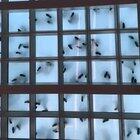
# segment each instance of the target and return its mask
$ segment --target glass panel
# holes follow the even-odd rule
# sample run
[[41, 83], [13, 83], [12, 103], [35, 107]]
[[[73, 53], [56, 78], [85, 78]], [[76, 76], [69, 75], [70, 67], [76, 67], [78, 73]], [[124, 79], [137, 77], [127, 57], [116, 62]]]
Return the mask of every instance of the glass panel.
[[66, 8], [64, 9], [63, 10], [63, 30], [80, 30], [85, 29], [85, 9], [81, 8]]
[[75, 84], [78, 83], [76, 84], [81, 83], [86, 83], [87, 81], [87, 73], [86, 62], [78, 61], [65, 61], [64, 63], [64, 67], [63, 71], [64, 75], [64, 82], [67, 83], [73, 83]]
[[27, 62], [10, 62], [9, 65], [9, 79], [8, 77], [9, 81], [9, 84], [15, 85], [16, 84], [25, 84], [29, 83], [29, 63]]
[[94, 82], [98, 84], [105, 83], [115, 83], [117, 82], [116, 69], [116, 63], [113, 59], [112, 61], [92, 61], [92, 82]]
[[25, 117], [12, 117], [8, 118], [8, 138], [29, 138], [30, 133], [29, 124], [29, 118]]
[[140, 120], [126, 120], [124, 121], [125, 129], [125, 140], [129, 140], [130, 139], [135, 140], [139, 140], [140, 130]]
[[139, 55], [139, 46], [138, 33], [121, 33], [121, 54], [124, 55]]
[[139, 100], [140, 102], [140, 95], [125, 95], [123, 96], [124, 104], [124, 111], [127, 112], [139, 113], [140, 111], [140, 107], [139, 109], [140, 104]]
[[[104, 120], [106, 119], [94, 119], [94, 139], [97, 140], [119, 140], [119, 121], [114, 119]], [[112, 130], [113, 128], [113, 132]]]
[[[29, 11], [27, 10], [13, 10], [9, 11], [9, 31], [12, 32], [25, 32], [29, 31]], [[15, 20], [16, 19], [18, 20]]]
[[53, 60], [49, 61], [51, 60], [48, 60], [44, 61], [37, 61], [36, 64], [36, 82], [37, 84], [41, 83], [39, 84], [44, 83], [57, 83], [58, 81], [58, 62], [56, 61], [51, 61]]
[[40, 111], [44, 112], [51, 111], [58, 111], [58, 95], [56, 94], [36, 94], [36, 111]]
[[29, 37], [25, 36], [26, 37], [21, 37], [17, 36], [19, 37], [10, 37], [9, 40], [9, 57], [29, 57]]
[[89, 139], [88, 136], [89, 131], [88, 128], [88, 119], [83, 118], [79, 119], [81, 118], [69, 118], [66, 120], [65, 131], [65, 139], [72, 139], [85, 140]]
[[40, 10], [36, 10], [36, 20], [35, 18], [36, 24], [36, 30], [39, 31], [44, 31], [57, 30], [57, 11], [54, 9], [47, 9], [49, 10], [43, 9], [38, 9]]
[[87, 47], [85, 35], [64, 35], [63, 38], [63, 51], [64, 49], [63, 54], [65, 56], [86, 56], [86, 49]]
[[52, 56], [50, 57], [54, 56], [57, 56], [58, 54], [58, 49], [57, 40], [57, 36], [36, 36], [36, 57], [48, 57]]
[[[120, 14], [119, 13], [120, 17], [120, 28], [124, 28], [122, 29], [127, 28], [137, 28], [138, 26], [138, 22], [137, 9], [137, 5], [135, 4], [126, 4], [128, 5], [124, 4], [126, 5], [120, 5], [120, 12], [119, 10]], [[131, 14], [131, 19], [130, 17]]]
[[129, 59], [131, 60], [122, 60], [122, 75], [123, 81], [124, 83], [128, 83], [135, 84], [140, 83], [140, 71], [139, 73], [140, 67], [140, 60], [135, 60]]
[[45, 139], [58, 139], [59, 135], [59, 123], [58, 125], [59, 121], [58, 118], [36, 118], [36, 138]]
[[118, 110], [118, 102], [117, 95], [93, 95], [93, 103], [94, 111], [97, 112], [117, 112]]
[[30, 104], [29, 98], [29, 94], [9, 94], [9, 111], [29, 111], [29, 102]]
[[87, 95], [85, 94], [65, 94], [64, 97], [64, 105], [65, 111], [88, 111], [88, 106]]
[[112, 56], [116, 55], [115, 42], [115, 34], [95, 34], [91, 35], [91, 54], [94, 56]]
[[115, 21], [114, 20], [114, 6], [110, 5], [111, 6], [95, 6], [90, 8], [90, 19], [91, 29], [103, 29], [110, 28], [114, 28]]

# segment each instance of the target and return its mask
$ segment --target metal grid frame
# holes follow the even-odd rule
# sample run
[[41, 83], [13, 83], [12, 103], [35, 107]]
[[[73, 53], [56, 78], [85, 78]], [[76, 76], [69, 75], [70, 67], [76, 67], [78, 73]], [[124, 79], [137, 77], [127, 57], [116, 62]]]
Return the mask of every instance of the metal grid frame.
[[[138, 56], [131, 56], [133, 57], [125, 56], [121, 56], [120, 49], [120, 32], [129, 32], [138, 31], [140, 41], [140, 0], [99, 0], [75, 0], [68, 1], [64, 0], [61, 0], [61, 2], [57, 0], [41, 1], [37, 1], [31, 0], [27, 2], [8, 2], [8, 0], [1, 0], [0, 7], [2, 11], [2, 34], [1, 32], [2, 40], [2, 52], [1, 63], [2, 67], [1, 71], [2, 75], [2, 79], [0, 88], [1, 98], [1, 113], [0, 111], [2, 125], [1, 134], [1, 139], [8, 139], [8, 117], [30, 117], [30, 139], [35, 139], [36, 125], [36, 117], [55, 117], [59, 118], [59, 131], [59, 139], [64, 139], [65, 137], [64, 125], [63, 122], [64, 118], [78, 118], [82, 117], [88, 118], [89, 128], [89, 139], [94, 140], [94, 131], [93, 118], [106, 118], [119, 119], [119, 128], [120, 140], [124, 140], [124, 119], [140, 119], [140, 113], [123, 113], [123, 94], [140, 94], [140, 85], [122, 85], [121, 59], [140, 59], [140, 52]], [[30, 41], [30, 46], [35, 46], [35, 34], [57, 34], [58, 38], [58, 47], [59, 45], [58, 57], [35, 58], [35, 47], [30, 47], [30, 58], [21, 59], [19, 58], [8, 58], [9, 35], [20, 35], [20, 33], [9, 33], [8, 16], [8, 10], [12, 9], [29, 9], [30, 21], [30, 32], [21, 34], [29, 35]], [[98, 59], [103, 60], [101, 59], [110, 60], [115, 59], [117, 62], [117, 78], [118, 80], [116, 85], [93, 85], [91, 77], [91, 60], [96, 60]], [[105, 33], [103, 32], [116, 33], [116, 57], [99, 57], [101, 58], [91, 56], [90, 49], [90, 34], [93, 33]], [[95, 6], [97, 5], [115, 5], [115, 18], [116, 24], [115, 29], [95, 30], [90, 30], [90, 17], [89, 6]], [[88, 72], [86, 85], [63, 85], [63, 72], [62, 68], [64, 60], [83, 60], [87, 61], [87, 68]], [[58, 84], [50, 85], [35, 85], [35, 64], [36, 60], [41, 60], [43, 59], [52, 59], [58, 61], [58, 71], [59, 75], [58, 80]], [[62, 31], [62, 9], [60, 9], [66, 7], [85, 7], [86, 11], [86, 29], [79, 31]], [[73, 32], [77, 34], [86, 34], [87, 36], [86, 40], [88, 45], [86, 57], [68, 57], [70, 58], [63, 57], [62, 51], [63, 49], [63, 39], [62, 34], [72, 34]], [[22, 85], [14, 86], [8, 85], [8, 61], [30, 61], [30, 84], [21, 86]], [[57, 16], [58, 30], [55, 32], [36, 32], [34, 19], [35, 15], [35, 10], [40, 8], [57, 8]], [[138, 7], [138, 28], [134, 29], [120, 29], [119, 24], [119, 15], [118, 4], [130, 4], [132, 3], [137, 3]], [[93, 112], [93, 100], [92, 95], [97, 94], [114, 94], [114, 93], [118, 95], [119, 107], [119, 112], [117, 113], [109, 112], [111, 113], [101, 112]], [[66, 94], [70, 93], [77, 94], [87, 93], [88, 97], [88, 108], [89, 108], [88, 112], [64, 112], [64, 106], [63, 99], [64, 93]], [[59, 112], [54, 111], [43, 113], [45, 112], [35, 112], [35, 106], [36, 94], [42, 93], [46, 93], [47, 90], [50, 94], [57, 92], [59, 97]], [[30, 97], [30, 112], [18, 111], [8, 111], [8, 94], [15, 93], [26, 92], [27, 90]]]

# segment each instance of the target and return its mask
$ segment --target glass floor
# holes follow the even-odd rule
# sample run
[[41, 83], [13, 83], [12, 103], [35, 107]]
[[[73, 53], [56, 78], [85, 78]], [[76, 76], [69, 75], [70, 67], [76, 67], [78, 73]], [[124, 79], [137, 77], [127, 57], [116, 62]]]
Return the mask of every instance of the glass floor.
[[[0, 10], [0, 102], [0, 136], [2, 140], [9, 139], [13, 140], [28, 139], [43, 139], [52, 140], [50, 139], [67, 140], [140, 140], [140, 60], [140, 8], [140, 4], [136, 3], [124, 4], [116, 4], [112, 5], [106, 4], [101, 5], [79, 6], [62, 8], [40, 8], [30, 9], [22, 8], [23, 3], [29, 3], [24, 0], [22, 4], [22, 0], [10, 0], [14, 7], [8, 9], [9, 1], [3, 0], [0, 4], [5, 2], [5, 8], [0, 5], [4, 10]], [[16, 8], [16, 3], [21, 5], [21, 8]]]

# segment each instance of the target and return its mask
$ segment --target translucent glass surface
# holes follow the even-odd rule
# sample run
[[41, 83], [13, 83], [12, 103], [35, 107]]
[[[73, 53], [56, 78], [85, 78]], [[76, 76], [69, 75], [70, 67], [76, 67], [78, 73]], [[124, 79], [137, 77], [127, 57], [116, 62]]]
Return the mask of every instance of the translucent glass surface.
[[[64, 76], [64, 82], [67, 83], [72, 83], [76, 84], [81, 83], [85, 83], [87, 82], [87, 78], [85, 77], [87, 77], [87, 73], [86, 62], [82, 61], [84, 62], [80, 61], [67, 61], [63, 63], [64, 67], [64, 72], [63, 70]], [[66, 71], [65, 69], [66, 67]]]
[[36, 16], [35, 20], [36, 24], [36, 31], [53, 31], [57, 30], [57, 13], [55, 9], [48, 9], [46, 12], [46, 9], [39, 9], [37, 10], [36, 11]]
[[27, 36], [23, 37], [25, 36], [20, 37], [20, 36], [16, 37], [9, 37], [9, 57], [14, 57], [18, 58], [21, 57], [19, 58], [24, 57], [29, 57], [29, 52], [30, 48], [29, 43], [29, 37]]
[[[125, 28], [134, 28], [138, 27], [138, 20], [137, 9], [137, 5], [135, 4], [123, 4], [125, 5], [120, 5], [120, 28], [124, 28], [122, 24], [124, 23], [125, 24]], [[130, 15], [131, 13], [131, 17], [130, 19]]]
[[121, 54], [123, 55], [127, 55], [132, 56], [132, 55], [134, 56], [137, 55], [135, 56], [139, 55], [139, 47], [138, 43], [139, 45], [138, 33], [121, 33]]
[[140, 60], [137, 60], [132, 59], [128, 60], [122, 60], [122, 74], [123, 82], [126, 83], [135, 84], [140, 83], [140, 71], [139, 73], [140, 67]]
[[58, 111], [58, 95], [56, 94], [37, 94], [36, 97], [36, 103], [37, 103], [36, 107], [36, 111], [40, 111], [44, 112], [45, 110], [45, 112], [52, 111]]
[[140, 103], [139, 104], [140, 96], [140, 95], [125, 95], [123, 96], [124, 104], [124, 111], [127, 112], [139, 113], [140, 111], [139, 105]]
[[[25, 32], [29, 31], [29, 11], [27, 10], [13, 10], [9, 11], [9, 31], [12, 32]], [[16, 20], [15, 22], [15, 19], [19, 19], [21, 20]]]
[[85, 118], [84, 120], [84, 117], [82, 122], [80, 119], [81, 118], [69, 118], [65, 121], [67, 122], [65, 126], [65, 139], [78, 139], [83, 140], [88, 139], [88, 132], [89, 134], [88, 127], [88, 119]]
[[[58, 131], [59, 133], [58, 125], [53, 126], [54, 124], [58, 124], [59, 122], [57, 118], [36, 118], [36, 138], [44, 139], [48, 138], [46, 139], [58, 139], [59, 135], [57, 134], [59, 134]], [[41, 131], [44, 130], [46, 131]]]
[[14, 85], [23, 84], [23, 85], [29, 83], [29, 63], [27, 62], [10, 62], [9, 65], [9, 79], [8, 77], [9, 81], [9, 85], [10, 84]]
[[29, 126], [29, 122], [30, 124], [29, 119], [30, 118], [24, 117], [11, 117], [9, 118], [8, 119], [8, 138], [29, 138], [30, 133], [29, 129], [30, 131]]
[[117, 81], [116, 66], [116, 62], [114, 61], [92, 61], [92, 82], [95, 83], [99, 84], [100, 83], [116, 83]]
[[115, 21], [114, 20], [114, 6], [94, 6], [96, 7], [91, 7], [90, 10], [90, 19], [91, 29], [104, 29], [109, 28], [107, 29], [111, 28], [114, 28]]
[[36, 57], [48, 57], [57, 56], [58, 52], [57, 37], [58, 36], [36, 36]]
[[86, 36], [84, 35], [64, 35], [63, 38], [63, 55], [66, 56], [85, 56], [86, 54], [87, 45], [86, 40]]
[[[105, 119], [107, 120], [106, 118], [104, 119], [94, 119], [94, 136], [95, 140], [99, 140], [97, 139], [104, 140], [113, 140], [111, 139], [115, 140], [119, 140], [119, 121], [114, 119], [110, 119], [107, 121], [105, 121]], [[113, 127], [113, 132], [112, 130]]]
[[117, 95], [105, 95], [99, 94], [101, 95], [93, 95], [93, 103], [94, 111], [97, 112], [117, 112], [118, 110], [118, 104]]
[[87, 95], [85, 94], [65, 94], [64, 97], [64, 105], [65, 111], [88, 111], [88, 104]]
[[139, 140], [139, 132], [140, 124], [140, 120], [125, 120], [124, 123], [125, 128], [125, 132], [126, 136], [125, 134], [125, 140], [132, 139]]
[[67, 8], [68, 9], [63, 9], [63, 30], [80, 30], [85, 29], [85, 10], [82, 8], [77, 8], [73, 9]]
[[57, 61], [53, 61], [47, 60], [45, 61], [40, 61], [36, 62], [36, 82], [37, 84], [41, 83], [39, 84], [44, 83], [57, 83], [58, 81], [58, 63]]
[[29, 111], [29, 103], [30, 103], [29, 99], [29, 95], [27, 94], [9, 94], [9, 111]]
[[94, 56], [112, 56], [116, 55], [115, 42], [115, 34], [95, 34], [91, 35], [91, 54]]

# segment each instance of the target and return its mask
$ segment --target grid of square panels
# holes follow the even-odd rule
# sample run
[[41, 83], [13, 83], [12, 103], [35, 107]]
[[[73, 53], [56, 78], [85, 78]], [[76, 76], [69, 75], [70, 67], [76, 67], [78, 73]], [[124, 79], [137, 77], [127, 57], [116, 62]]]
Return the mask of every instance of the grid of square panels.
[[[40, 84], [75, 84], [117, 84], [124, 83], [139, 84], [139, 71], [140, 65], [139, 52], [139, 41], [137, 17], [137, 5], [133, 4], [129, 5], [119, 5], [118, 9], [113, 6], [107, 6], [84, 8], [48, 9], [26, 10], [12, 10], [8, 11], [9, 21], [9, 31], [7, 41], [9, 43], [7, 50], [2, 51], [7, 53], [8, 59], [7, 57], [8, 80], [2, 83], [3, 84], [13, 85]], [[28, 93], [17, 94], [9, 93], [8, 97], [6, 97], [7, 106], [7, 110], [11, 112], [8, 116], [8, 130], [7, 134], [8, 138], [26, 138], [35, 137], [38, 139], [60, 139], [60, 137], [64, 139], [78, 139], [82, 140], [93, 139], [93, 134], [95, 140], [104, 138], [109, 139], [113, 139], [115, 135], [116, 140], [122, 139], [119, 135], [120, 132], [125, 133], [125, 138], [128, 139], [131, 137], [137, 140], [139, 133], [139, 121], [125, 120], [123, 126], [123, 122], [120, 118], [119, 112], [127, 112], [138, 111], [136, 107], [138, 104], [132, 104], [135, 106], [130, 106], [130, 98], [138, 99], [138, 95], [125, 95], [120, 97], [117, 93], [110, 95], [95, 95], [90, 95], [87, 93], [75, 94], [75, 93], [60, 95], [57, 93], [45, 93], [33, 95], [29, 95]], [[126, 15], [124, 14], [128, 9], [131, 10], [135, 22], [129, 23]], [[29, 111], [32, 113], [37, 112], [32, 120], [29, 116]], [[66, 114], [64, 118], [58, 113], [65, 110]], [[120, 16], [116, 17], [116, 10], [120, 11]], [[106, 112], [105, 117], [102, 117], [98, 114]], [[92, 118], [87, 116], [93, 111]], [[13, 20], [18, 17], [20, 20], [16, 22]], [[30, 125], [35, 121], [33, 129]], [[116, 24], [120, 31], [116, 31]], [[115, 128], [112, 134], [111, 132], [111, 128]], [[122, 59], [117, 59], [119, 55]], [[125, 132], [123, 131], [123, 127], [125, 127]], [[90, 18], [86, 17], [90, 14]], [[105, 20], [101, 19], [105, 16]], [[114, 20], [118, 17], [118, 21]], [[122, 102], [124, 102], [124, 106], [122, 106]], [[78, 112], [78, 116], [74, 114]], [[113, 118], [113, 113], [116, 113]], [[88, 33], [85, 31], [89, 29]], [[120, 77], [121, 71], [122, 69], [122, 74]]]
[[[119, 5], [119, 20], [115, 20], [116, 16], [114, 6], [109, 6], [91, 7], [86, 11], [85, 8], [68, 8], [62, 9], [62, 25], [61, 25], [57, 16], [57, 9], [40, 9], [34, 10], [34, 18], [30, 19], [30, 10], [9, 10], [9, 47], [7, 48], [9, 57], [8, 84], [29, 84], [31, 75], [30, 61], [35, 61], [36, 64], [35, 69], [36, 73], [35, 80], [36, 78], [35, 84], [47, 84], [58, 83], [58, 79], [59, 75], [63, 77], [63, 83], [66, 84], [70, 83], [75, 84], [82, 83], [87, 84], [87, 76], [89, 71], [92, 73], [92, 83], [95, 84], [106, 84], [104, 83], [117, 84], [119, 80], [124, 84], [139, 84], [140, 78], [138, 71], [140, 67], [140, 63], [139, 56], [140, 56], [138, 28], [137, 13], [137, 4], [132, 4], [128, 5]], [[58, 73], [59, 69], [58, 59], [62, 63], [63, 73]], [[133, 19], [131, 20], [126, 20], [129, 16], [127, 11], [131, 12]], [[91, 68], [89, 70], [87, 62], [90, 58]], [[120, 77], [117, 74], [117, 69], [123, 72]], [[87, 20], [86, 12], [90, 14], [90, 18]], [[22, 19], [15, 22], [15, 18]], [[120, 29], [118, 34], [116, 25]], [[61, 27], [60, 31], [58, 31], [58, 26], [61, 26]], [[86, 30], [90, 30], [87, 34]], [[60, 35], [57, 34], [61, 31]], [[30, 50], [34, 50], [34, 53]], [[118, 65], [119, 62], [119, 69]]]
[[[91, 108], [93, 109], [92, 112], [88, 112], [89, 105], [88, 101], [89, 95], [81, 93], [82, 94], [65, 94], [63, 101], [64, 106], [64, 110], [67, 114], [64, 115], [63, 121], [64, 127], [65, 139], [81, 139], [85, 140], [90, 138], [90, 133], [94, 133], [94, 139], [103, 139], [104, 137], [109, 138], [113, 138], [116, 140], [120, 140], [120, 133], [124, 133], [124, 138], [127, 139], [133, 138], [137, 140], [139, 139], [139, 114], [135, 114], [135, 118], [132, 113], [139, 113], [139, 101], [140, 95], [123, 95], [123, 106], [121, 106], [119, 96], [115, 93], [109, 94], [105, 93], [101, 94], [96, 94], [96, 93], [91, 96], [93, 101]], [[43, 93], [39, 94], [36, 94], [35, 103], [37, 114], [36, 112], [36, 117], [35, 122], [36, 120], [35, 134], [37, 139], [59, 139], [59, 133], [61, 132], [59, 126], [60, 121], [58, 113], [58, 94], [54, 93]], [[31, 131], [30, 127], [30, 123], [31, 119], [29, 118], [28, 113], [31, 101], [28, 94], [24, 93], [22, 94], [9, 94], [8, 99], [9, 104], [8, 105], [8, 111], [12, 112], [14, 115], [9, 115], [8, 120], [8, 138], [18, 138], [18, 139], [22, 138], [29, 139]], [[130, 115], [125, 115], [123, 122], [123, 128], [121, 128], [121, 122], [119, 113], [122, 108], [124, 113], [132, 114]], [[93, 117], [89, 118], [89, 113]], [[91, 123], [92, 127], [89, 127]], [[112, 132], [112, 128], [114, 128]], [[76, 114], [77, 111], [77, 116]]]

